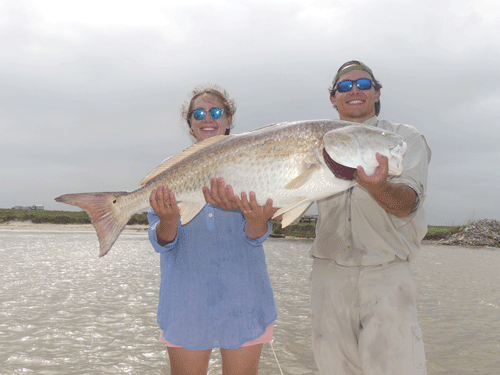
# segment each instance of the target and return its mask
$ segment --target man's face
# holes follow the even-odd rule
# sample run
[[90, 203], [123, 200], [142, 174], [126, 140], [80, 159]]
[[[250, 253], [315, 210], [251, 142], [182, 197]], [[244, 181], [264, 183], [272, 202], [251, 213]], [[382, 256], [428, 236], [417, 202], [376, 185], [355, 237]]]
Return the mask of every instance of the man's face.
[[[330, 100], [337, 109], [341, 120], [352, 121], [360, 123], [374, 116], [375, 116], [375, 103], [379, 101], [380, 95], [380, 91], [375, 91], [372, 79], [372, 87], [368, 90], [361, 90], [354, 84], [352, 90], [345, 92], [336, 91], [334, 96], [330, 96]], [[347, 80], [356, 80], [362, 78], [367, 78], [371, 80], [370, 74], [362, 70], [353, 70], [342, 75], [338, 82], [341, 82]]]

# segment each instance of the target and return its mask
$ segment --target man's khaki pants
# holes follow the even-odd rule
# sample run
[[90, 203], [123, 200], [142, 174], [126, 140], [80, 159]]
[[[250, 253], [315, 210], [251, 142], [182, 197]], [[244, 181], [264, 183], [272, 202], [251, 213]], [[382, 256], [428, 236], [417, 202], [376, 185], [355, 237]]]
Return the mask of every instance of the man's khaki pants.
[[337, 265], [334, 261], [315, 258], [311, 276], [312, 334], [314, 356], [321, 375], [426, 375], [424, 350], [421, 331], [417, 322], [416, 288], [410, 268], [410, 263], [406, 261], [396, 261], [376, 266], [346, 267]]

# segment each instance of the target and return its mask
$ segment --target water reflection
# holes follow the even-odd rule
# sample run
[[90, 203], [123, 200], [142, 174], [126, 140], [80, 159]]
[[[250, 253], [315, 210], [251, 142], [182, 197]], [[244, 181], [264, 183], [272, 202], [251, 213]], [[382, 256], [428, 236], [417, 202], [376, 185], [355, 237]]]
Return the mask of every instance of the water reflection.
[[[156, 322], [156, 311], [159, 282], [159, 258], [150, 246], [145, 234], [122, 234], [111, 252], [105, 258], [98, 258], [96, 234], [90, 232], [29, 232], [0, 231], [0, 354], [1, 374], [170, 374], [165, 346], [157, 341], [159, 332]], [[428, 364], [428, 374], [497, 374], [500, 367], [500, 292], [497, 273], [500, 266], [500, 250], [426, 246], [413, 266], [419, 292], [420, 321], [424, 334]], [[306, 256], [310, 243], [306, 241], [269, 239], [264, 246], [278, 311], [278, 319], [275, 324], [273, 346], [284, 374], [318, 374], [311, 351], [309, 297], [308, 288], [311, 260]], [[260, 374], [280, 374], [270, 344], [263, 347]], [[221, 363], [218, 351], [213, 351], [208, 374], [220, 374]]]

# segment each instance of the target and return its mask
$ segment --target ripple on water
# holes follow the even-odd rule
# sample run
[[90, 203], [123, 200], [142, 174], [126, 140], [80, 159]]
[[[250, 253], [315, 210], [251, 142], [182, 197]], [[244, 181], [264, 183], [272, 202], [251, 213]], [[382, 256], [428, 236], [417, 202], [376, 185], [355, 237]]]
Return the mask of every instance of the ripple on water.
[[[97, 241], [93, 232], [26, 232], [0, 231], [0, 363], [6, 364], [0, 374], [158, 374], [165, 375], [170, 372], [165, 346], [158, 341], [159, 330], [155, 322], [160, 274], [158, 256], [152, 249], [145, 234], [122, 234], [111, 252], [105, 258], [98, 258]], [[419, 311], [428, 361], [428, 373], [433, 375], [470, 374], [494, 375], [500, 367], [500, 289], [498, 285], [498, 270], [500, 266], [500, 252], [489, 249], [466, 249], [454, 247], [426, 246], [413, 264], [419, 295]], [[285, 374], [318, 374], [311, 349], [310, 325], [309, 277], [312, 260], [306, 255], [311, 243], [307, 241], [269, 239], [265, 244], [266, 258], [279, 316], [275, 323], [273, 347]], [[270, 345], [263, 347], [259, 375], [274, 375], [280, 372]], [[219, 351], [213, 351], [208, 374], [221, 374], [221, 361]]]

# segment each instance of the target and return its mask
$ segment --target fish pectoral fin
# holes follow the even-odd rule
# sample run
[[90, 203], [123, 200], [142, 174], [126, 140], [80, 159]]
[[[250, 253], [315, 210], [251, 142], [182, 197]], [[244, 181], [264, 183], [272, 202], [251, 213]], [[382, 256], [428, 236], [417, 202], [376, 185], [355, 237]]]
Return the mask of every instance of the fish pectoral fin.
[[275, 214], [273, 218], [283, 215], [283, 218], [281, 224], [283, 229], [290, 224], [294, 224], [298, 222], [306, 210], [310, 207], [313, 202], [308, 198], [298, 198], [296, 202], [288, 206], [279, 209]]
[[180, 212], [181, 220], [181, 224], [184, 225], [190, 222], [203, 208], [205, 204], [186, 202], [179, 202], [178, 205]]
[[285, 187], [287, 189], [295, 189], [299, 188], [305, 184], [310, 178], [313, 172], [314, 172], [321, 168], [321, 165], [317, 164], [312, 166], [288, 183]]

